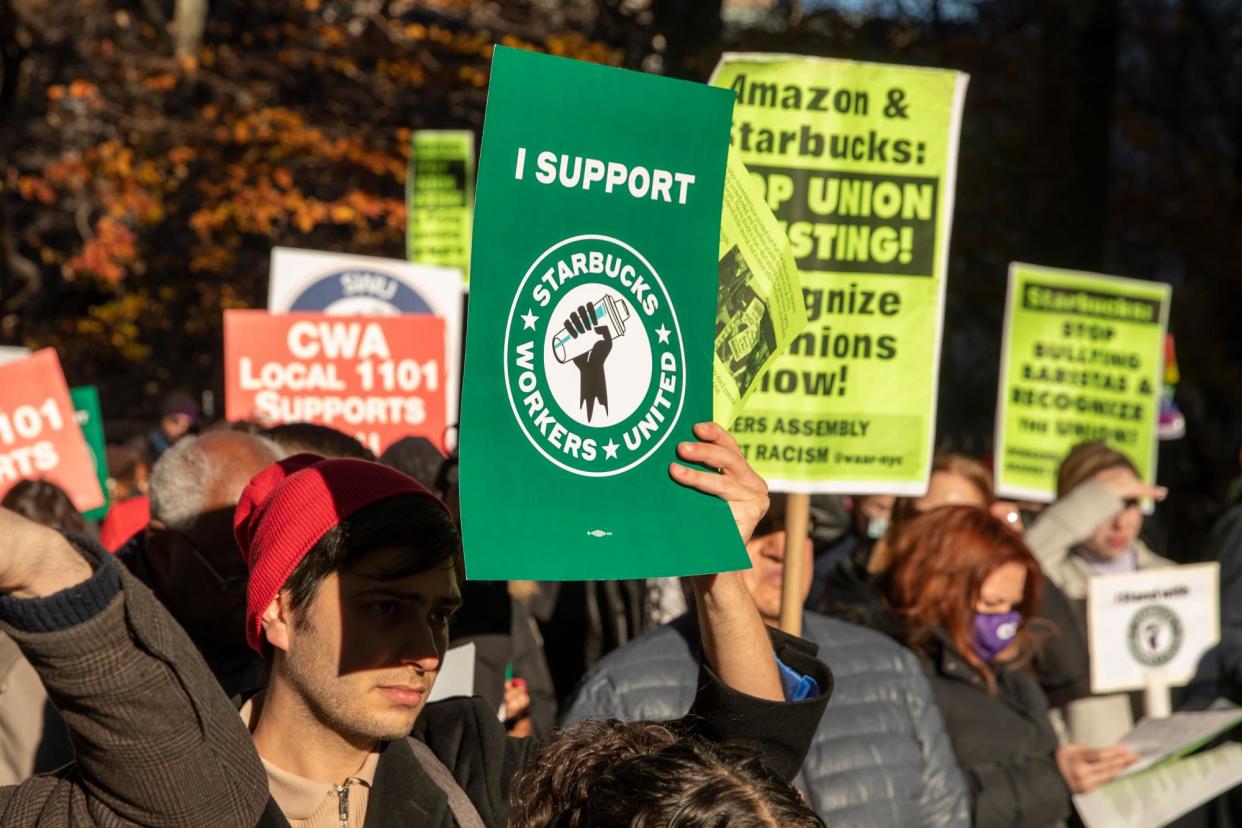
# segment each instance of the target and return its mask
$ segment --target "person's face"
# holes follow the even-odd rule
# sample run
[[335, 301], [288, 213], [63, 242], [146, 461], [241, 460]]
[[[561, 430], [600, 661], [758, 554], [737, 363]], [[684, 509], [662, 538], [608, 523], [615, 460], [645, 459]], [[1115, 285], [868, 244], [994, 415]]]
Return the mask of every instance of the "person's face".
[[1003, 565], [989, 575], [982, 584], [979, 597], [975, 607], [976, 612], [984, 614], [1000, 614], [1010, 612], [1023, 601], [1026, 582], [1026, 569], [1020, 564], [1011, 562]]
[[170, 442], [175, 442], [188, 433], [193, 425], [194, 421], [190, 415], [183, 413], [172, 413], [164, 416], [161, 420], [161, 429]]
[[449, 620], [462, 601], [452, 560], [428, 571], [396, 579], [386, 577], [408, 553], [398, 548], [371, 552], [352, 569], [328, 575], [307, 607], [264, 629], [269, 641], [283, 652], [275, 668], [320, 720], [327, 722], [334, 732], [349, 738], [385, 741], [406, 738], [429, 696], [448, 645]]
[[982, 507], [986, 505], [985, 494], [979, 490], [977, 486], [967, 478], [954, 472], [939, 471], [932, 474], [927, 493], [915, 501], [915, 508], [921, 514], [941, 506], [952, 505], [966, 505]]
[[[1126, 502], [1122, 509], [1099, 524], [1085, 545], [1090, 551], [1100, 557], [1115, 558], [1125, 554], [1132, 546], [1140, 533], [1143, 517], [1139, 502], [1135, 500]], [[1123, 471], [1137, 487], [1140, 483], [1139, 478], [1127, 469]], [[1115, 469], [1112, 474], [1118, 474]]]
[[893, 508], [896, 498], [890, 495], [863, 495], [854, 497], [856, 526], [862, 534], [867, 534], [868, 529], [873, 522], [879, 522], [886, 525], [891, 518]]
[[[742, 572], [742, 578], [765, 622], [771, 626], [778, 626], [781, 613], [782, 591], [786, 536], [784, 529], [751, 538], [746, 546], [753, 568]], [[800, 587], [801, 605], [809, 593], [813, 575], [812, 559], [813, 553], [812, 539], [808, 537], [804, 540], [803, 549], [804, 559], [802, 583]]]

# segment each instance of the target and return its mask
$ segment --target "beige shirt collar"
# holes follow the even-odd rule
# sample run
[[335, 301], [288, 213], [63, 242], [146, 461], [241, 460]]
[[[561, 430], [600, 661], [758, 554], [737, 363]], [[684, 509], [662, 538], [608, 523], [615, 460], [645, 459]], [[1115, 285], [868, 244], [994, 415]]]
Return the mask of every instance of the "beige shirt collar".
[[[269, 791], [286, 819], [293, 820], [307, 819], [320, 808], [325, 798], [330, 797], [336, 800], [336, 785], [304, 778], [276, 766], [260, 756], [268, 777]], [[380, 751], [373, 751], [366, 758], [360, 768], [341, 783], [344, 788], [357, 783], [371, 789], [380, 755]], [[248, 729], [252, 729], [254, 712], [253, 699], [246, 701], [239, 712]]]

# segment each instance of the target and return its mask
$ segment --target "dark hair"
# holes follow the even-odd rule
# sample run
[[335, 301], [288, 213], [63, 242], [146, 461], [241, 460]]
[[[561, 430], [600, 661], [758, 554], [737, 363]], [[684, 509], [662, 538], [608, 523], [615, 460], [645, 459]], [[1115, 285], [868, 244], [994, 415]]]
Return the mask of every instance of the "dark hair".
[[459, 558], [460, 540], [456, 526], [441, 504], [426, 497], [406, 494], [384, 499], [361, 509], [340, 522], [321, 537], [294, 569], [283, 588], [289, 591], [294, 617], [311, 602], [323, 580], [331, 573], [347, 570], [373, 551], [397, 547], [407, 551], [398, 564], [383, 574], [385, 578], [397, 579], [427, 571]]
[[431, 441], [424, 437], [405, 437], [389, 446], [380, 457], [380, 462], [397, 470], [411, 477], [430, 489], [436, 490], [437, 479], [440, 468], [445, 461], [445, 456]]
[[75, 507], [66, 492], [55, 484], [45, 480], [21, 480], [6, 493], [0, 505], [44, 526], [84, 535], [89, 534], [88, 524]]
[[509, 828], [704, 828], [727, 825], [731, 828], [823, 828], [824, 823], [803, 803], [797, 790], [766, 768], [754, 752], [741, 746], [711, 743], [695, 737], [680, 736], [668, 725], [646, 722], [627, 723], [609, 720], [584, 722], [559, 732], [540, 752], [528, 771], [516, 781], [510, 815]]
[[262, 434], [277, 443], [289, 455], [306, 452], [317, 454], [326, 458], [344, 457], [372, 461], [376, 460], [374, 453], [353, 437], [329, 426], [310, 423], [291, 423], [272, 427]]
[[1077, 443], [1063, 461], [1058, 469], [1057, 482], [1057, 497], [1064, 497], [1080, 485], [1101, 472], [1117, 468], [1126, 468], [1137, 476], [1141, 476], [1137, 468], [1127, 455], [1110, 447], [1103, 441]]

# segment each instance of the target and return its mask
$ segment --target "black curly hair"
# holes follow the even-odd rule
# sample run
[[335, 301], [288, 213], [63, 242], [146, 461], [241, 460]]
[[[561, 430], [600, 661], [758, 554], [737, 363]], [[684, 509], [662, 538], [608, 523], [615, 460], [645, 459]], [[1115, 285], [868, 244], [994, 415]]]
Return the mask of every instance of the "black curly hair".
[[510, 828], [796, 828], [824, 828], [824, 823], [803, 801], [798, 791], [764, 766], [753, 751], [740, 745], [720, 744], [677, 733], [672, 725], [644, 722], [631, 723], [611, 720], [585, 722], [560, 731], [542, 750], [529, 769], [515, 784], [509, 822]]

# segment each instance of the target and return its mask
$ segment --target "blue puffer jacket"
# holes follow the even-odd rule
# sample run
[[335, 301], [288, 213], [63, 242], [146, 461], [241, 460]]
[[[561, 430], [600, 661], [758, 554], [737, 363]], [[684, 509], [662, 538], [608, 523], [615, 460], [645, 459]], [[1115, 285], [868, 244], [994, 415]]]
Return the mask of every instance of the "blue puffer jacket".
[[[863, 628], [810, 612], [804, 615], [803, 637], [819, 645], [819, 656], [833, 671], [836, 687], [797, 783], [814, 809], [832, 828], [968, 828], [969, 798], [938, 708], [916, 657], [886, 637]], [[692, 617], [682, 617], [641, 637], [604, 658], [584, 678], [562, 720], [567, 724], [590, 718], [617, 718], [625, 720], [672, 720], [686, 714], [693, 700], [697, 675], [698, 633]]]

